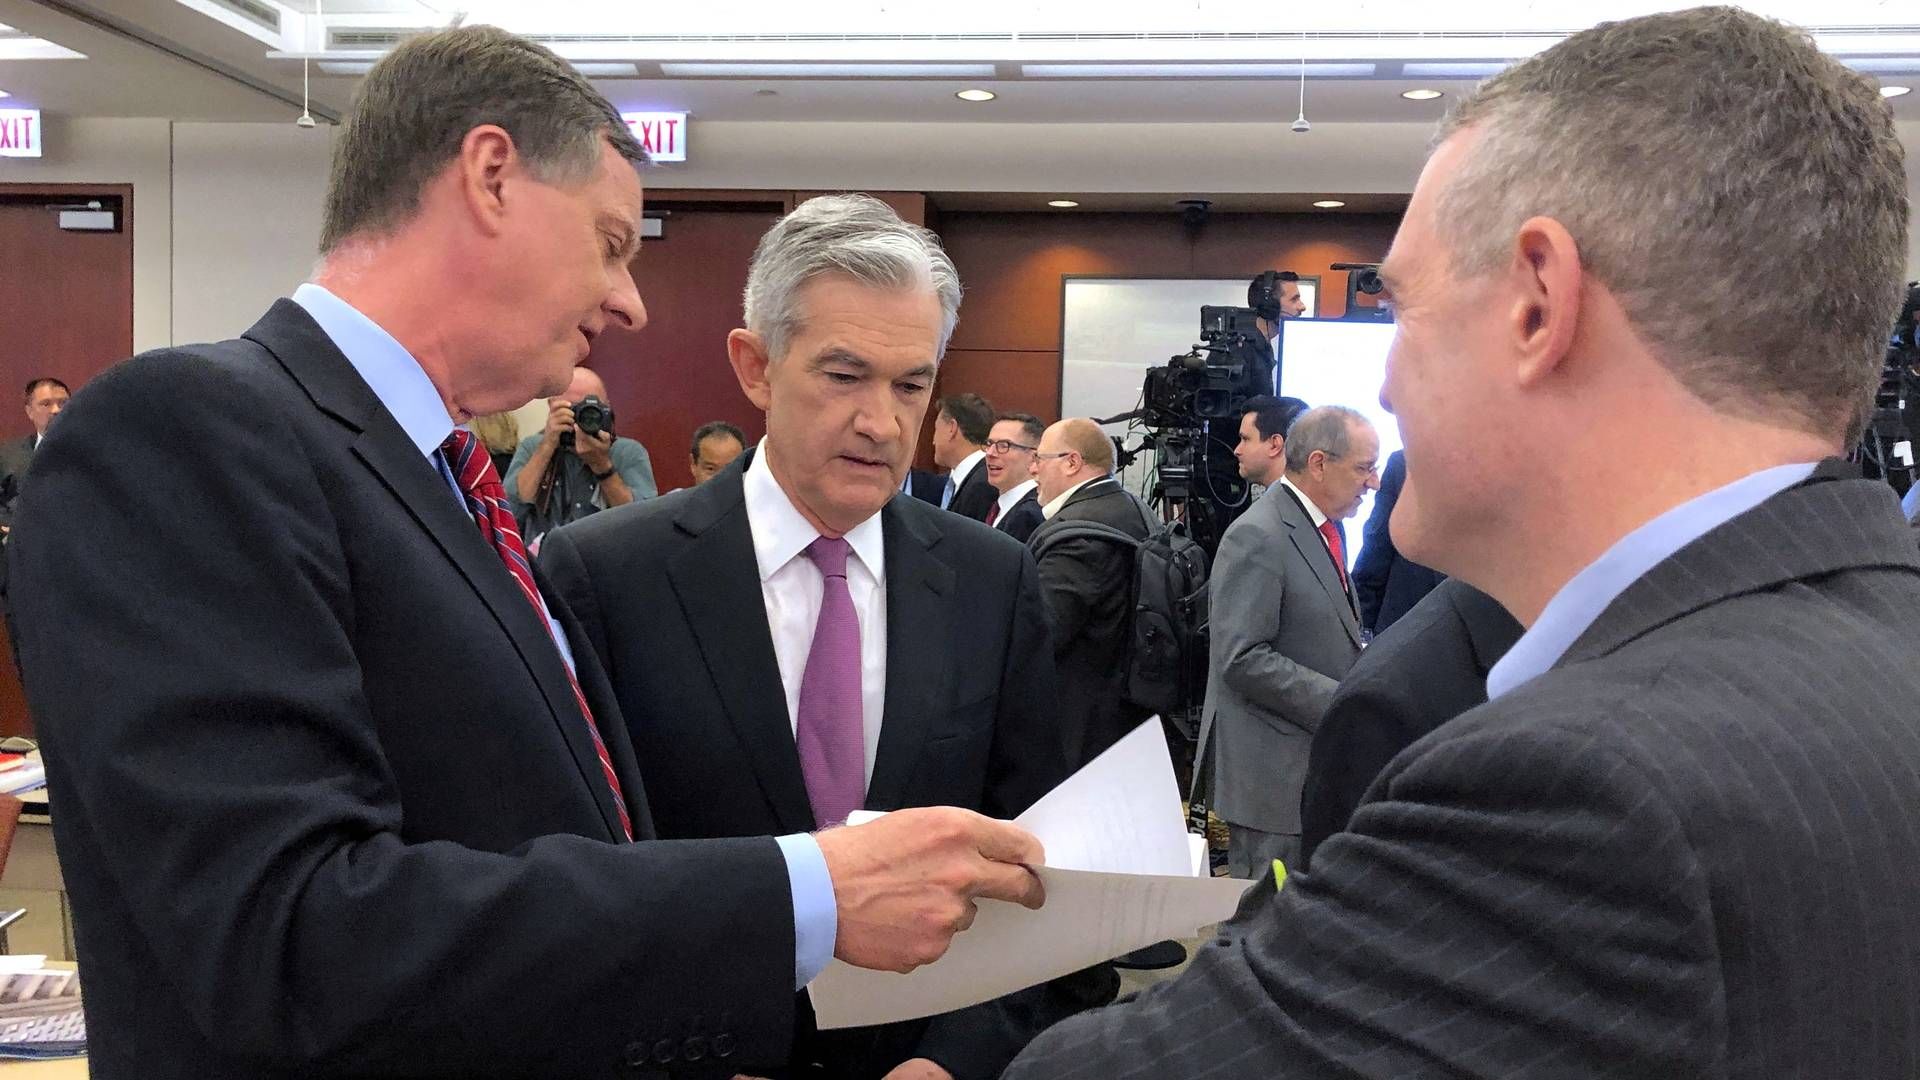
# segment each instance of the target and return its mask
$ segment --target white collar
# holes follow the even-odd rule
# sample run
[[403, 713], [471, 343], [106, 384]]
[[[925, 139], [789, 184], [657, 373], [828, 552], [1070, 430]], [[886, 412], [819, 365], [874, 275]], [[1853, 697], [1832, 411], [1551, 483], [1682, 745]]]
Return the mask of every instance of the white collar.
[[1037, 481], [1030, 479], [999, 495], [997, 502], [999, 514], [1003, 515], [1016, 505], [1030, 492], [1037, 488]]
[[1292, 482], [1291, 478], [1283, 475], [1281, 483], [1296, 495], [1305, 508], [1315, 528], [1318, 529], [1329, 520], [1327, 516], [1305, 492]]
[[[805, 551], [821, 534], [799, 511], [771, 472], [769, 448], [764, 437], [756, 448], [753, 459], [743, 477], [744, 496], [760, 579], [765, 581]], [[878, 581], [884, 581], [884, 536], [880, 514], [876, 513], [844, 535], [854, 554]]]
[[1043, 506], [1043, 517], [1050, 520], [1063, 508], [1068, 500], [1083, 487], [1110, 478], [1112, 474], [1104, 474], [1084, 480], [1061, 494]]
[[963, 459], [950, 473], [955, 485], [956, 489], [970, 478], [972, 470], [977, 467], [985, 460], [985, 450], [976, 450]]

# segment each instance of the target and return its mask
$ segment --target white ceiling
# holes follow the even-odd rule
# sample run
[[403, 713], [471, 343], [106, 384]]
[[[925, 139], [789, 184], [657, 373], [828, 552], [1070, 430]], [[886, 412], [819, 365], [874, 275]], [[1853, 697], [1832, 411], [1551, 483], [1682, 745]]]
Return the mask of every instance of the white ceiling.
[[[993, 67], [993, 79], [658, 78], [660, 59], [805, 58], [844, 46], [846, 41], [718, 41], [695, 47], [656, 38], [592, 45], [594, 55], [633, 61], [644, 78], [595, 80], [621, 107], [686, 110], [700, 122], [958, 122], [1089, 124], [1290, 121], [1298, 110], [1298, 84], [1291, 78], [1026, 79], [1002, 41], [860, 43], [869, 60], [935, 47]], [[302, 63], [286, 54], [318, 48], [322, 38], [307, 15], [315, 1], [282, 2], [284, 32], [278, 37], [216, 8], [217, 0], [0, 0], [0, 22], [86, 54], [83, 60], [0, 60], [0, 86], [19, 103], [67, 116], [155, 116], [181, 120], [278, 121], [298, 114]], [[1041, 5], [1020, 0], [812, 2], [800, 5], [742, 0], [644, 8], [662, 27], [639, 25], [640, 6], [579, 0], [322, 0], [327, 28], [402, 29], [444, 23], [457, 7], [535, 29], [590, 27], [596, 35], [689, 32], [698, 21], [761, 29], [739, 17], [751, 8], [853, 18], [870, 31], [929, 24], [936, 13], [955, 28], [1051, 24], [1086, 7], [1174, 26], [1248, 10], [1219, 0], [1064, 0]], [[1381, 77], [1362, 79], [1309, 78], [1306, 114], [1317, 124], [1432, 121], [1472, 80], [1397, 77], [1403, 62], [1530, 52], [1534, 38], [1465, 41], [1449, 34], [1370, 36], [1342, 27], [1489, 24], [1491, 11], [1518, 29], [1562, 24], [1581, 15], [1578, 3], [1447, 5], [1361, 0], [1321, 14], [1299, 13], [1322, 24], [1310, 34], [1312, 50], [1330, 61], [1367, 56]], [[1884, 78], [1920, 86], [1920, 7], [1909, 0], [1831, 0], [1819, 6], [1773, 3], [1764, 7], [1826, 12], [1826, 24], [1873, 19], [1883, 30], [1871, 52], [1905, 57], [1913, 71]], [[1022, 46], [1038, 59], [1098, 47], [1110, 57], [1190, 47], [1211, 50], [1214, 59], [1278, 61], [1301, 47], [1269, 30], [1244, 40], [1113, 40], [1090, 38]], [[338, 115], [349, 101], [356, 78], [320, 75], [316, 67], [311, 84], [316, 116]], [[982, 105], [959, 102], [953, 91], [976, 84], [997, 91], [999, 99]], [[1439, 102], [1405, 102], [1398, 92], [1425, 84], [1449, 91]], [[1920, 120], [1920, 92], [1892, 102], [1902, 120]], [[557, 42], [569, 54], [587, 46]]]

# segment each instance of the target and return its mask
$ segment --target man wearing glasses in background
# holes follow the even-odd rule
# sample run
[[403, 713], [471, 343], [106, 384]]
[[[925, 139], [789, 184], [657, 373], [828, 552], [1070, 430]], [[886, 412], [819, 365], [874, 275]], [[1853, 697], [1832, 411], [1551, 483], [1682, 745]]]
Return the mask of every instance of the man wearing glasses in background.
[[996, 502], [989, 508], [985, 522], [1024, 544], [1045, 520], [1037, 495], [1037, 481], [1034, 477], [1034, 455], [1044, 431], [1044, 425], [1033, 415], [1021, 413], [1005, 413], [998, 417], [991, 431], [986, 449], [987, 479], [998, 494]]

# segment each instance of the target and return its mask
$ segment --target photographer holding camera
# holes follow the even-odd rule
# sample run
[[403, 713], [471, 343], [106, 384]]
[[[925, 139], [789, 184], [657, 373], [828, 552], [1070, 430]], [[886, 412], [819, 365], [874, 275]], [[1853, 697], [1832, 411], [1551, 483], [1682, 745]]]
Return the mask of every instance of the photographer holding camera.
[[657, 491], [648, 453], [639, 441], [614, 435], [614, 415], [602, 380], [588, 368], [576, 367], [565, 395], [549, 399], [549, 417], [542, 433], [522, 441], [503, 480], [516, 521], [529, 548], [547, 532], [606, 508], [653, 497]]

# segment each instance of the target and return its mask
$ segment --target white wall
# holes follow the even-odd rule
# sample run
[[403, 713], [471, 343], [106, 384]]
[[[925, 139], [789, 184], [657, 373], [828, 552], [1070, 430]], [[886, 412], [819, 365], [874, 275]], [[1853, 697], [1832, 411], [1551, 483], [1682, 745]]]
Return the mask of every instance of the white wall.
[[290, 123], [264, 124], [178, 123], [173, 128], [173, 341], [181, 343], [226, 339], [246, 329], [277, 298], [288, 294], [309, 275], [316, 258], [333, 127], [302, 129]]

